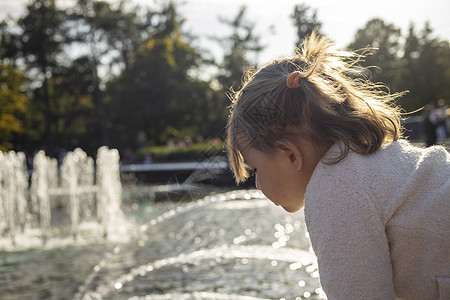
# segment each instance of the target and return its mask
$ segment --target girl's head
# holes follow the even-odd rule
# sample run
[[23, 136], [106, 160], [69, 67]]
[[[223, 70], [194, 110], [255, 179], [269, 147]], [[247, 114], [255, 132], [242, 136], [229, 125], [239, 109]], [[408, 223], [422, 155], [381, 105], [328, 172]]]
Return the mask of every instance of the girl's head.
[[301, 146], [302, 141], [308, 141], [319, 150], [341, 141], [341, 155], [328, 163], [335, 163], [344, 158], [350, 149], [363, 154], [373, 153], [382, 145], [396, 140], [401, 136], [400, 114], [398, 109], [389, 104], [401, 94], [390, 94], [383, 90], [383, 86], [372, 83], [362, 76], [361, 68], [356, 67], [356, 61], [351, 60], [352, 54], [333, 50], [332, 44], [324, 37], [319, 37], [313, 33], [296, 52], [294, 57], [277, 59], [258, 70], [248, 71], [242, 88], [233, 95], [231, 110], [227, 128], [227, 142], [229, 161], [238, 184], [250, 176], [244, 165], [242, 153], [247, 146], [265, 153], [270, 153], [274, 151], [281, 140]]

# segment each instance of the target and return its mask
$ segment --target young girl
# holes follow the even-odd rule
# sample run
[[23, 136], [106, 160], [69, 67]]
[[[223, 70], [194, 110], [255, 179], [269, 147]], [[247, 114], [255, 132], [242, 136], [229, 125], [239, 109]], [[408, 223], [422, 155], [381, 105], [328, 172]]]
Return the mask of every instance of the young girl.
[[255, 172], [256, 185], [269, 199], [289, 212], [294, 212], [305, 206], [305, 218], [312, 245], [318, 259], [321, 284], [329, 299], [450, 299], [450, 155], [443, 147], [434, 147], [423, 149], [414, 147], [401, 138], [400, 112], [390, 103], [401, 95], [384, 92], [381, 87], [366, 80], [348, 53], [335, 51], [327, 39], [313, 34], [303, 45], [293, 58], [281, 58], [248, 75], [243, 88], [235, 93], [227, 129], [227, 139], [229, 160], [237, 182], [242, 182], [250, 176], [245, 164]]

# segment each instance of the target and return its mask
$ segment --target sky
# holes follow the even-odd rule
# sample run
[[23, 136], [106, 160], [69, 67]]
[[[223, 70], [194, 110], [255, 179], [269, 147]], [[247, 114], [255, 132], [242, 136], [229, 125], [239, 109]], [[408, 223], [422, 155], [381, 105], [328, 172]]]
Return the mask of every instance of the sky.
[[[260, 42], [267, 47], [255, 59], [260, 63], [264, 63], [283, 55], [292, 55], [295, 47], [295, 28], [290, 17], [296, 4], [304, 3], [317, 11], [317, 19], [322, 22], [321, 31], [325, 34], [341, 48], [345, 48], [352, 40], [357, 30], [363, 27], [369, 19], [377, 17], [402, 29], [402, 35], [406, 35], [410, 22], [414, 22], [417, 29], [422, 29], [425, 22], [429, 21], [435, 35], [446, 40], [450, 40], [450, 19], [448, 15], [450, 11], [450, 0], [379, 0], [373, 1], [351, 0], [342, 1], [332, 0], [306, 0], [302, 1], [284, 0], [177, 0], [178, 3], [183, 3], [179, 7], [179, 12], [186, 20], [184, 28], [198, 37], [196, 44], [208, 49], [215, 54], [221, 51], [217, 43], [211, 41], [208, 37], [214, 36], [219, 37], [226, 36], [228, 28], [218, 21], [219, 16], [231, 19], [236, 16], [239, 7], [245, 4], [247, 8], [247, 18], [255, 24], [255, 33], [260, 36]], [[0, 20], [8, 14], [15, 16], [22, 15], [24, 6], [29, 0], [0, 0]], [[128, 0], [144, 5], [155, 2], [153, 0]], [[76, 0], [57, 0], [57, 3], [68, 4]], [[108, 0], [112, 2], [117, 0]], [[164, 0], [155, 0], [160, 2]]]

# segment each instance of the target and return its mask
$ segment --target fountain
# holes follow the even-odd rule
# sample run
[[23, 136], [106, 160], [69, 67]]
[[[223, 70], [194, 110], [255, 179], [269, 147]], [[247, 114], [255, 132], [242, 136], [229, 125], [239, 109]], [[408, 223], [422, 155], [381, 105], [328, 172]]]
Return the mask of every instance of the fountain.
[[50, 230], [51, 218], [51, 206], [49, 194], [49, 189], [55, 188], [58, 184], [57, 169], [57, 161], [46, 156], [44, 151], [39, 151], [35, 156], [33, 160], [33, 171], [31, 179], [30, 191], [30, 195], [32, 206], [31, 213], [35, 223], [42, 232], [43, 243], [46, 244]]
[[116, 247], [97, 264], [76, 293], [73, 299], [258, 299], [321, 299], [325, 297], [319, 285], [317, 261], [311, 250], [304, 224], [302, 212], [291, 215], [272, 205], [258, 190], [238, 190], [224, 193], [210, 195], [187, 204], [174, 207], [143, 224], [129, 242]]
[[23, 232], [29, 220], [29, 217], [27, 213], [27, 200], [26, 195], [28, 187], [28, 181], [25, 164], [25, 155], [22, 153], [16, 153], [11, 151], [7, 153], [0, 152], [0, 236], [9, 236], [12, 245], [16, 244], [15, 236], [18, 231], [19, 230]]
[[[3, 299], [72, 299], [77, 300], [100, 299], [232, 299], [243, 300], [272, 299], [324, 299], [325, 295], [320, 287], [316, 258], [312, 252], [304, 222], [303, 212], [289, 214], [274, 206], [257, 190], [234, 190], [226, 192], [217, 192], [212, 189], [203, 191], [206, 196], [174, 201], [155, 202], [150, 199], [121, 199], [120, 194], [128, 195], [129, 186], [118, 184], [118, 153], [104, 149], [98, 151], [96, 177], [92, 172], [93, 161], [78, 150], [66, 157], [60, 169], [60, 185], [50, 182], [48, 172], [43, 181], [31, 183], [37, 192], [33, 203], [47, 212], [38, 218], [44, 227], [55, 222], [53, 214], [48, 218], [48, 206], [52, 213], [56, 194], [70, 207], [70, 214], [65, 216], [71, 223], [65, 234], [75, 237], [70, 244], [61, 244], [56, 247], [38, 251], [0, 253], [0, 294]], [[96, 222], [94, 237], [108, 236], [107, 240], [95, 238], [83, 243], [83, 224]], [[35, 157], [35, 165], [53, 173], [52, 161], [43, 155]], [[34, 212], [24, 219], [35, 223]], [[50, 230], [46, 237], [50, 241], [54, 236]], [[12, 227], [5, 221], [0, 225], [6, 228]], [[96, 206], [101, 212], [94, 213], [92, 206]], [[188, 183], [193, 184], [192, 177]], [[48, 193], [42, 192], [45, 187]]]
[[[110, 231], [116, 231], [114, 227], [123, 216], [120, 209], [121, 201], [121, 185], [118, 168], [119, 162], [118, 150], [101, 147], [98, 151], [96, 169], [96, 175], [94, 160], [79, 148], [67, 153], [59, 169], [57, 160], [47, 157], [43, 151], [37, 152], [33, 159], [33, 170], [29, 185], [28, 174], [23, 153], [11, 151], [6, 153], [0, 152], [0, 250], [24, 249], [37, 246], [36, 243], [29, 243], [39, 236], [44, 247], [53, 233], [63, 230], [60, 222], [52, 227], [52, 222], [55, 217], [64, 219], [67, 212], [70, 216], [70, 231], [74, 240], [78, 240], [80, 233], [80, 227], [86, 223], [98, 224], [100, 236], [107, 237]], [[11, 240], [8, 246], [7, 239]]]

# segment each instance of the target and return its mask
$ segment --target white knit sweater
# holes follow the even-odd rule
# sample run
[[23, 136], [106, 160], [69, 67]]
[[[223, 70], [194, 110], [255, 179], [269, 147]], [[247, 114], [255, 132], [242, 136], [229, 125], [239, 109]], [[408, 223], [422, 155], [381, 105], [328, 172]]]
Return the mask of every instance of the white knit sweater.
[[336, 164], [323, 163], [330, 157], [336, 157], [340, 149], [336, 144], [329, 150], [323, 160], [317, 166], [311, 178], [306, 192], [305, 205], [305, 217], [313, 248], [318, 258], [321, 284], [329, 299], [394, 299], [395, 297], [405, 299], [450, 299], [450, 155], [443, 147], [434, 147], [423, 149], [417, 148], [404, 141], [398, 141], [381, 148], [372, 155], [362, 155], [352, 152], [344, 159]]

